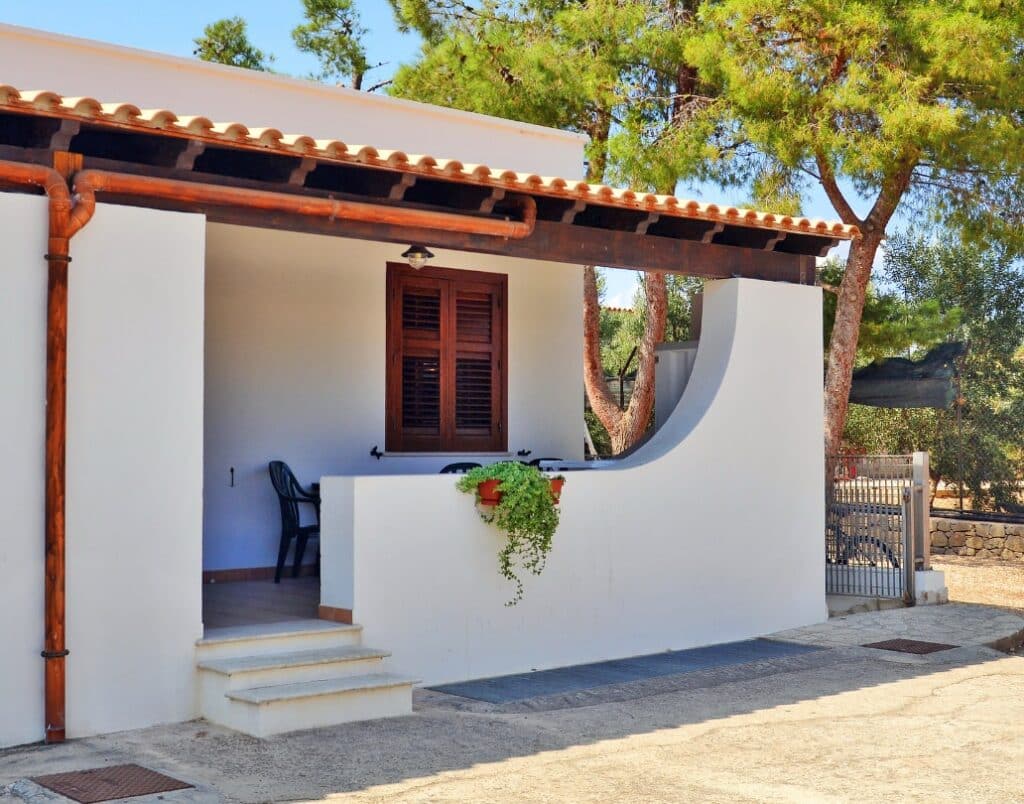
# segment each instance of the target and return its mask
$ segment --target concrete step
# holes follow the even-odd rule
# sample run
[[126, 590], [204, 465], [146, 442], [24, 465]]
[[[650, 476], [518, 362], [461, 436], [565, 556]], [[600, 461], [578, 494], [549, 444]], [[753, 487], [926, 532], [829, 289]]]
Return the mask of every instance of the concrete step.
[[362, 627], [358, 625], [345, 625], [317, 619], [309, 619], [265, 624], [208, 629], [203, 638], [197, 641], [196, 657], [199, 662], [221, 659], [284, 654], [304, 651], [352, 646], [358, 646], [361, 642]]
[[263, 737], [303, 729], [315, 728], [349, 722], [410, 714], [412, 710], [412, 689], [415, 679], [384, 672], [228, 691], [224, 697], [227, 704], [216, 720], [224, 725], [254, 736]]
[[375, 671], [390, 652], [360, 646], [345, 645], [336, 647], [225, 658], [202, 659], [198, 663], [199, 670], [216, 678], [206, 679], [208, 686], [220, 688], [220, 694], [233, 690], [350, 676], [364, 675]]

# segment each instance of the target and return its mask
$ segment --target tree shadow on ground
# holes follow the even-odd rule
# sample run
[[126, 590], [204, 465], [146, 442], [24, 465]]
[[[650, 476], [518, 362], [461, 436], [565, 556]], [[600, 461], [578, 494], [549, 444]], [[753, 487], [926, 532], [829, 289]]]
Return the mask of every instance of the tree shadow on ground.
[[[61, 746], [32, 746], [0, 753], [0, 783], [21, 776], [120, 762], [135, 762], [218, 791], [237, 801], [312, 800], [494, 763], [753, 713], [1005, 659], [1006, 655], [987, 648], [961, 648], [919, 657], [853, 647], [826, 649], [795, 656], [729, 666], [498, 705], [418, 690], [414, 716], [344, 725], [258, 740], [199, 721], [74, 741]], [[894, 705], [902, 701], [901, 694], [894, 693]]]

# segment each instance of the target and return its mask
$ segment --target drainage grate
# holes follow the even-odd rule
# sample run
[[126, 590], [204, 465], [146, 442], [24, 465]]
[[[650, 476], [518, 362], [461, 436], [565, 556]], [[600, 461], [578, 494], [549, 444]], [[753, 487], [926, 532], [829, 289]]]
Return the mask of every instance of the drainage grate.
[[892, 639], [863, 645], [864, 647], [919, 655], [923, 655], [959, 647], [954, 645], [907, 639]]
[[127, 764], [35, 777], [31, 781], [81, 804], [87, 804], [186, 789], [194, 786], [134, 764]]

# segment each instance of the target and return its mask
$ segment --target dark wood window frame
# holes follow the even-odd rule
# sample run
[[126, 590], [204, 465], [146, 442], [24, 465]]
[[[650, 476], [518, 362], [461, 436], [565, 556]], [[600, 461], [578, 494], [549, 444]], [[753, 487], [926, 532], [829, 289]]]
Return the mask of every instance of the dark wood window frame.
[[508, 339], [506, 274], [428, 266], [417, 270], [403, 263], [387, 263], [386, 421], [385, 450], [395, 452], [451, 453], [507, 451]]

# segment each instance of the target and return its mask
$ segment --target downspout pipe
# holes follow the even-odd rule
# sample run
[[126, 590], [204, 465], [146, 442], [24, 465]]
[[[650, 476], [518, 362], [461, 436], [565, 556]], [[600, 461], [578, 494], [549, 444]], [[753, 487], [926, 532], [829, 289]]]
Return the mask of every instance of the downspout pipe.
[[49, 224], [46, 260], [48, 264], [44, 503], [45, 515], [44, 648], [41, 655], [44, 659], [45, 738], [48, 743], [62, 742], [65, 737], [65, 659], [67, 655], [65, 621], [65, 482], [67, 305], [69, 250], [70, 237], [89, 219], [83, 214], [77, 227], [71, 224], [72, 201], [66, 178], [56, 168], [3, 161], [0, 165], [0, 184], [40, 188], [47, 195]]
[[[45, 523], [44, 638], [45, 742], [58, 743], [65, 740], [66, 702], [65, 553], [66, 436], [68, 271], [71, 238], [89, 222], [95, 210], [96, 194], [104, 193], [145, 198], [159, 198], [194, 204], [255, 209], [339, 220], [399, 225], [521, 240], [533, 234], [536, 218], [536, 202], [527, 195], [517, 200], [522, 220], [491, 218], [302, 196], [92, 170], [75, 171], [76, 156], [60, 152], [54, 157], [65, 169], [63, 173], [52, 167], [0, 160], [0, 184], [40, 188], [48, 197], [49, 225], [46, 259], [48, 266], [45, 477]], [[74, 173], [74, 196], [69, 192], [67, 175]]]

